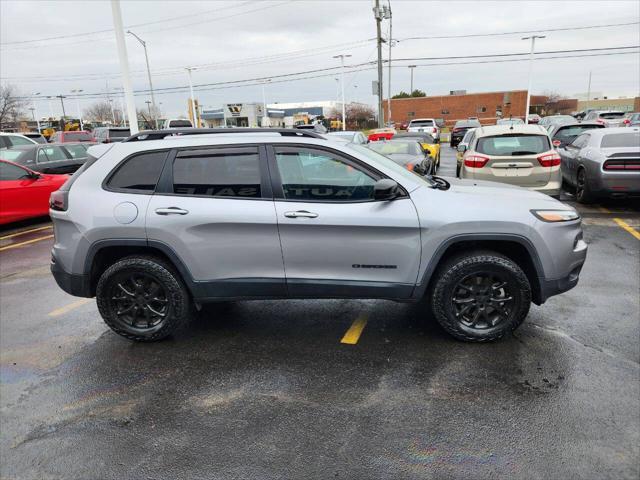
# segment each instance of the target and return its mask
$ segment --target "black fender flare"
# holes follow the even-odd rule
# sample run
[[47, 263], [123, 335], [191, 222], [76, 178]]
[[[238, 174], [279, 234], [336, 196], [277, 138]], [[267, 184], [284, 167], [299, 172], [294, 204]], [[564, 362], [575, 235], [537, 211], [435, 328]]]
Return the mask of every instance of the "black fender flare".
[[521, 235], [504, 233], [488, 234], [479, 233], [475, 234], [461, 234], [450, 237], [443, 241], [436, 249], [434, 253], [431, 257], [420, 282], [415, 286], [412, 296], [415, 300], [423, 297], [426, 292], [433, 274], [439, 265], [443, 255], [450, 247], [458, 243], [473, 241], [485, 241], [489, 240], [513, 242], [521, 245], [527, 250], [536, 271], [538, 285], [537, 286], [540, 292], [544, 292], [544, 272], [540, 258], [536, 249], [532, 242], [527, 238]]

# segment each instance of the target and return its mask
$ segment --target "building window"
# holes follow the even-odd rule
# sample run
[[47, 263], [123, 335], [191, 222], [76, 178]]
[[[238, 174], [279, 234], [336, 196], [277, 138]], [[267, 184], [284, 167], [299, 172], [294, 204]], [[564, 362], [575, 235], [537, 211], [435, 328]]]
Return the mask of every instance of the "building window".
[[409, 112], [408, 111], [407, 116], [411, 118], [411, 117], [415, 117], [415, 112]]
[[483, 107], [478, 107], [477, 109], [477, 113], [485, 113], [486, 111], [486, 107], [482, 106]]

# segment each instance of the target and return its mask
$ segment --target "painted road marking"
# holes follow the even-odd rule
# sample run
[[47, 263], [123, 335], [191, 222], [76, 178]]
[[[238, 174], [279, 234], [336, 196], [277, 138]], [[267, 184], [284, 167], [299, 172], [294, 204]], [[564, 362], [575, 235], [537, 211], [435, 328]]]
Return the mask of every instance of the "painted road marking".
[[618, 218], [614, 218], [613, 220], [622, 228], [628, 232], [637, 239], [640, 240], [640, 232], [635, 229], [622, 220]]
[[27, 234], [52, 228], [54, 226], [50, 225], [46, 225], [48, 226], [40, 227], [36, 228], [22, 231], [7, 235], [0, 237], [0, 240], [3, 240]]
[[43, 237], [41, 237], [34, 239], [18, 243], [9, 245], [2, 247], [0, 247], [0, 251], [3, 251], [15, 248], [33, 243], [52, 238], [55, 236], [53, 235], [54, 234]]
[[67, 313], [75, 309], [88, 303], [94, 300], [90, 298], [84, 298], [79, 300], [65, 306], [59, 308], [49, 313], [48, 316], [52, 317], [56, 317]]
[[356, 318], [351, 326], [344, 335], [342, 339], [341, 338], [341, 343], [346, 344], [350, 344], [352, 345], [357, 344], [362, 332], [367, 324], [368, 318], [367, 314], [362, 314], [357, 318]]
[[607, 214], [611, 214], [612, 212], [608, 209], [607, 208], [602, 206], [598, 206], [598, 209], [603, 213]]

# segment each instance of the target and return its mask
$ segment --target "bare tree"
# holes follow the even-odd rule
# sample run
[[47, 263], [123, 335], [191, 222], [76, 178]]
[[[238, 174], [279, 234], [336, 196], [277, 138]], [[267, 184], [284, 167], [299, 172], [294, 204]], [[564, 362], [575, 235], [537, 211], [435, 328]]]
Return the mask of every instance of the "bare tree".
[[15, 85], [9, 84], [5, 86], [0, 86], [0, 126], [4, 123], [11, 121], [14, 122], [24, 116], [24, 111], [29, 102], [25, 98], [20, 96], [18, 89]]
[[360, 129], [370, 127], [371, 122], [375, 120], [375, 110], [369, 105], [358, 103], [351, 103], [346, 106], [346, 115], [347, 125], [352, 125], [356, 128]]
[[161, 118], [161, 113], [158, 108], [148, 104], [148, 109], [138, 109], [137, 112], [138, 121], [141, 121], [145, 123], [144, 129], [156, 129], [156, 120]]
[[106, 101], [100, 101], [93, 104], [84, 110], [84, 118], [92, 122], [97, 122], [102, 123], [109, 122], [113, 122], [113, 117], [110, 103]]

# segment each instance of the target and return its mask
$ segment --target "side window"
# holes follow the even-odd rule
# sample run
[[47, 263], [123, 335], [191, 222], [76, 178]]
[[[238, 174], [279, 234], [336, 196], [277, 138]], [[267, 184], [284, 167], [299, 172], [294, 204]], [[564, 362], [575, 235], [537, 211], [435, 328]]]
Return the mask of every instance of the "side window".
[[174, 194], [214, 197], [249, 198], [262, 198], [260, 164], [258, 151], [257, 147], [235, 147], [204, 150], [181, 151], [176, 157], [173, 163], [173, 190]]
[[56, 146], [49, 146], [42, 148], [38, 149], [37, 163], [43, 163], [53, 161], [67, 160], [68, 158], [64, 151], [60, 147]]
[[301, 147], [279, 147], [275, 147], [277, 165], [280, 175], [285, 198], [290, 200], [305, 201], [341, 201], [348, 202], [373, 200], [373, 188], [377, 179], [361, 170], [360, 167], [336, 154], [323, 150]]
[[150, 193], [154, 191], [166, 158], [169, 152], [163, 151], [161, 152], [151, 152], [140, 154], [130, 158], [123, 163], [118, 168], [108, 181], [107, 186], [112, 189], [125, 190], [140, 193]]
[[583, 134], [579, 136], [572, 142], [572, 144], [571, 145], [576, 148], [580, 149], [584, 147], [588, 142], [589, 136], [588, 134]]
[[33, 145], [33, 142], [26, 138], [20, 136], [14, 135], [13, 135], [9, 137], [11, 144], [15, 146], [24, 145]]
[[20, 167], [3, 162], [0, 162], [0, 181], [7, 181], [18, 180], [27, 176], [28, 172]]

